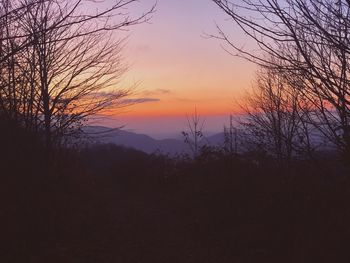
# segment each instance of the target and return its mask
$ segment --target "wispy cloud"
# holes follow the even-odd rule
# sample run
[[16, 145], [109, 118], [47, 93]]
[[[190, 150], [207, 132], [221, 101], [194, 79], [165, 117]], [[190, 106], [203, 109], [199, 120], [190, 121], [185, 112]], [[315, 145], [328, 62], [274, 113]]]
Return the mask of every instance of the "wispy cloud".
[[159, 95], [170, 94], [171, 92], [171, 90], [169, 89], [157, 89], [153, 90], [146, 90], [141, 93], [148, 96], [155, 95]]
[[134, 98], [130, 99], [125, 99], [124, 98], [123, 103], [130, 104], [143, 103], [156, 102], [160, 102], [161, 100], [157, 98]]

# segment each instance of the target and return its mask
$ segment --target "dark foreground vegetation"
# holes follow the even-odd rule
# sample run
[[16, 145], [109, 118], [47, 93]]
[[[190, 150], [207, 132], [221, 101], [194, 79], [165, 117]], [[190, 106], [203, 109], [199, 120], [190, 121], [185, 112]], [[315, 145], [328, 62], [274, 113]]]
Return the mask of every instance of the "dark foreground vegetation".
[[[189, 132], [182, 133], [195, 158], [180, 157], [173, 159], [162, 156], [155, 156], [111, 145], [101, 145], [87, 148], [73, 147], [89, 117], [109, 112], [129, 104], [130, 89], [113, 89], [126, 69], [121, 58], [124, 37], [115, 34], [149, 20], [155, 7], [133, 16], [126, 9], [138, 0], [73, 0], [1, 0], [0, 5], [0, 225], [0, 263], [83, 262], [159, 263], [292, 262], [350, 262], [348, 247], [350, 243], [350, 180], [349, 176], [350, 150], [350, 0], [241, 1], [212, 0], [258, 47], [258, 52], [243, 49], [218, 27], [218, 38], [235, 53], [259, 65], [260, 71], [253, 89], [242, 107], [247, 116], [241, 123], [246, 141], [244, 147], [251, 146], [260, 154], [238, 155], [237, 130], [232, 124], [225, 131], [226, 150], [206, 149], [201, 152], [202, 124], [196, 112], [189, 120]], [[336, 150], [341, 156], [319, 154], [318, 149]]]
[[349, 262], [348, 245], [350, 241], [350, 180], [348, 171], [336, 161], [324, 160], [309, 162], [295, 162], [288, 165], [278, 165], [268, 159], [257, 161], [241, 156], [229, 156], [216, 152], [204, 152], [194, 161], [181, 158], [174, 160], [159, 156], [150, 156], [143, 153], [110, 145], [97, 146], [84, 150], [61, 150], [49, 155], [35, 138], [8, 124], [2, 126], [1, 147], [0, 221], [1, 231], [0, 262], [66, 262], [126, 262], [136, 263], [236, 262]]

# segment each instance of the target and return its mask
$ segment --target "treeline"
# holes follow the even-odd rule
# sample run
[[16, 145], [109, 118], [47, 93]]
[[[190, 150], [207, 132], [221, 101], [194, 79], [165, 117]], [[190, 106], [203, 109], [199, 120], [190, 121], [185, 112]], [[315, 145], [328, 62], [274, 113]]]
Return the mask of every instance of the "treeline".
[[[349, 162], [349, 103], [348, 56], [349, 1], [284, 1], [282, 6], [276, 1], [242, 1], [242, 5], [225, 1], [215, 1], [262, 49], [262, 57], [238, 49], [239, 53], [258, 63], [262, 68], [256, 86], [244, 106], [248, 116], [242, 123], [248, 144], [257, 150], [241, 155], [236, 146], [236, 131], [233, 126], [226, 129], [227, 140], [224, 149], [199, 148], [197, 139], [202, 137], [200, 119], [195, 115], [189, 133], [184, 134], [194, 153], [194, 158], [150, 155], [112, 145], [91, 146], [86, 148], [60, 147], [69, 145], [87, 116], [112, 106], [112, 102], [122, 103], [127, 91], [104, 92], [123, 71], [119, 55], [120, 42], [113, 42], [113, 31], [147, 20], [147, 14], [134, 19], [124, 15], [123, 8], [134, 1], [115, 1], [108, 9], [81, 9], [82, 2], [97, 6], [101, 1], [24, 0], [20, 1], [1, 1], [0, 6], [0, 86], [0, 181], [0, 262], [25, 262], [185, 262], [349, 262], [348, 252], [350, 212], [348, 202], [350, 197]], [[315, 130], [335, 146], [345, 162], [340, 162], [338, 158], [314, 158], [315, 145], [313, 141]], [[238, 12], [240, 8], [266, 19], [267, 24], [256, 23], [253, 16], [245, 16]], [[220, 37], [236, 48], [222, 31]], [[121, 21], [111, 25], [111, 17], [120, 17]]]
[[289, 159], [293, 156], [302, 154], [310, 156], [319, 145], [311, 140], [315, 133], [322, 137], [329, 144], [335, 147], [346, 162], [350, 161], [350, 84], [349, 71], [350, 45], [349, 30], [350, 26], [349, 1], [328, 0], [324, 1], [312, 0], [306, 1], [302, 0], [272, 1], [229, 1], [213, 0], [229, 18], [236, 25], [243, 31], [249, 40], [255, 42], [255, 47], [250, 50], [242, 48], [240, 44], [231, 39], [228, 33], [219, 28], [219, 33], [216, 37], [224, 41], [230, 53], [244, 58], [256, 64], [261, 68], [252, 92], [248, 95], [247, 103], [242, 105], [249, 118], [244, 122], [244, 127], [252, 137], [253, 141], [263, 149], [273, 153], [277, 159]]
[[300, 160], [288, 163], [276, 163], [274, 158], [257, 159], [239, 155], [231, 155], [218, 151], [202, 151], [196, 159], [188, 158], [171, 159], [165, 156], [148, 155], [144, 153], [114, 145], [98, 145], [81, 150], [63, 149], [56, 153], [54, 162], [48, 162], [43, 142], [21, 132], [17, 138], [16, 149], [4, 140], [2, 145], [9, 157], [6, 162], [1, 158], [1, 173], [0, 196], [1, 213], [0, 222], [2, 237], [0, 241], [0, 257], [2, 262], [110, 262], [219, 262], [246, 261], [291, 262], [328, 261], [346, 262], [348, 254], [347, 246], [350, 214], [348, 206], [350, 183], [348, 176], [349, 171], [337, 161], [328, 159], [312, 163]]
[[115, 33], [129, 27], [147, 21], [153, 9], [134, 17], [123, 12], [136, 1], [117, 0], [112, 3], [106, 1], [66, 0], [3, 0], [0, 4], [0, 118], [18, 124], [26, 130], [40, 135], [49, 149], [53, 145], [59, 145], [68, 141], [77, 134], [88, 117], [101, 112], [117, 108], [126, 103], [121, 99], [130, 94], [130, 89], [117, 89], [118, 80], [126, 68], [120, 53], [123, 43], [123, 36]]

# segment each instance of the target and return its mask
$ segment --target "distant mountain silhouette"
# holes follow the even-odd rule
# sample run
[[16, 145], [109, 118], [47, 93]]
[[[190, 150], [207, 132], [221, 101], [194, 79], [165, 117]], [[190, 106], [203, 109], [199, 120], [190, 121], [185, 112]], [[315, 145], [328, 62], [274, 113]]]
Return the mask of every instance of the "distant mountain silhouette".
[[137, 149], [150, 154], [159, 152], [160, 153], [168, 154], [172, 155], [184, 153], [188, 153], [188, 147], [183, 141], [176, 139], [168, 139], [158, 140], [144, 134], [139, 134], [119, 129], [111, 129], [106, 127], [100, 126], [89, 126], [84, 128], [84, 130], [95, 142], [100, 143], [112, 143], [117, 145], [121, 145], [125, 147]]
[[[112, 143], [118, 145], [139, 150], [150, 154], [155, 153], [160, 153], [173, 155], [186, 153], [190, 152], [188, 145], [183, 141], [179, 139], [166, 139], [158, 140], [144, 134], [140, 134], [120, 129], [113, 129], [101, 126], [89, 126], [84, 128], [84, 132], [92, 138], [94, 142], [99, 143]], [[206, 141], [208, 145], [216, 146], [222, 145], [224, 141], [224, 137], [223, 133], [220, 133], [207, 137]]]
[[[149, 154], [157, 153], [166, 154], [173, 156], [180, 154], [192, 154], [189, 147], [182, 139], [173, 139], [173, 138], [158, 140], [144, 134], [140, 134], [120, 129], [113, 129], [102, 126], [88, 126], [84, 128], [84, 132], [91, 138], [93, 143], [102, 144], [108, 144], [110, 143], [128, 148], [132, 148]], [[323, 143], [323, 139], [319, 133], [315, 130], [310, 139], [314, 145], [318, 145], [317, 150], [318, 152], [323, 154], [336, 151], [333, 145]], [[212, 147], [220, 147], [224, 146], [225, 137], [223, 132], [206, 137], [204, 140], [205, 144]], [[238, 133], [238, 152], [244, 152], [239, 142], [244, 135]]]
[[206, 138], [209, 145], [214, 146], [223, 146], [225, 138], [224, 133], [222, 132], [220, 133], [218, 133], [213, 135]]

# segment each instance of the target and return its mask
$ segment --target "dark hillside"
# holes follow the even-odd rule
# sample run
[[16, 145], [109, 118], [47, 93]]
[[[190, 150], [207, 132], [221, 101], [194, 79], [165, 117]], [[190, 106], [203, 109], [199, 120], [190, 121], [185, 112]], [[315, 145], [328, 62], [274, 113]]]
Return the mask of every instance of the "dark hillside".
[[3, 140], [3, 150], [8, 153], [6, 159], [2, 159], [1, 188], [1, 237], [0, 252], [1, 262], [69, 262], [123, 262], [127, 263], [229, 262], [348, 262], [349, 256], [347, 246], [350, 241], [350, 182], [345, 169], [341, 170], [337, 164], [323, 162], [316, 164], [298, 162], [284, 167], [267, 160], [258, 166], [242, 157], [231, 157], [215, 152], [207, 152], [194, 161], [183, 159], [174, 160], [161, 156], [154, 156], [112, 145], [99, 145], [82, 151], [64, 150], [56, 152], [54, 160], [47, 160], [48, 165], [43, 165], [47, 157], [41, 149], [40, 143], [24, 133], [12, 134], [13, 140]]

